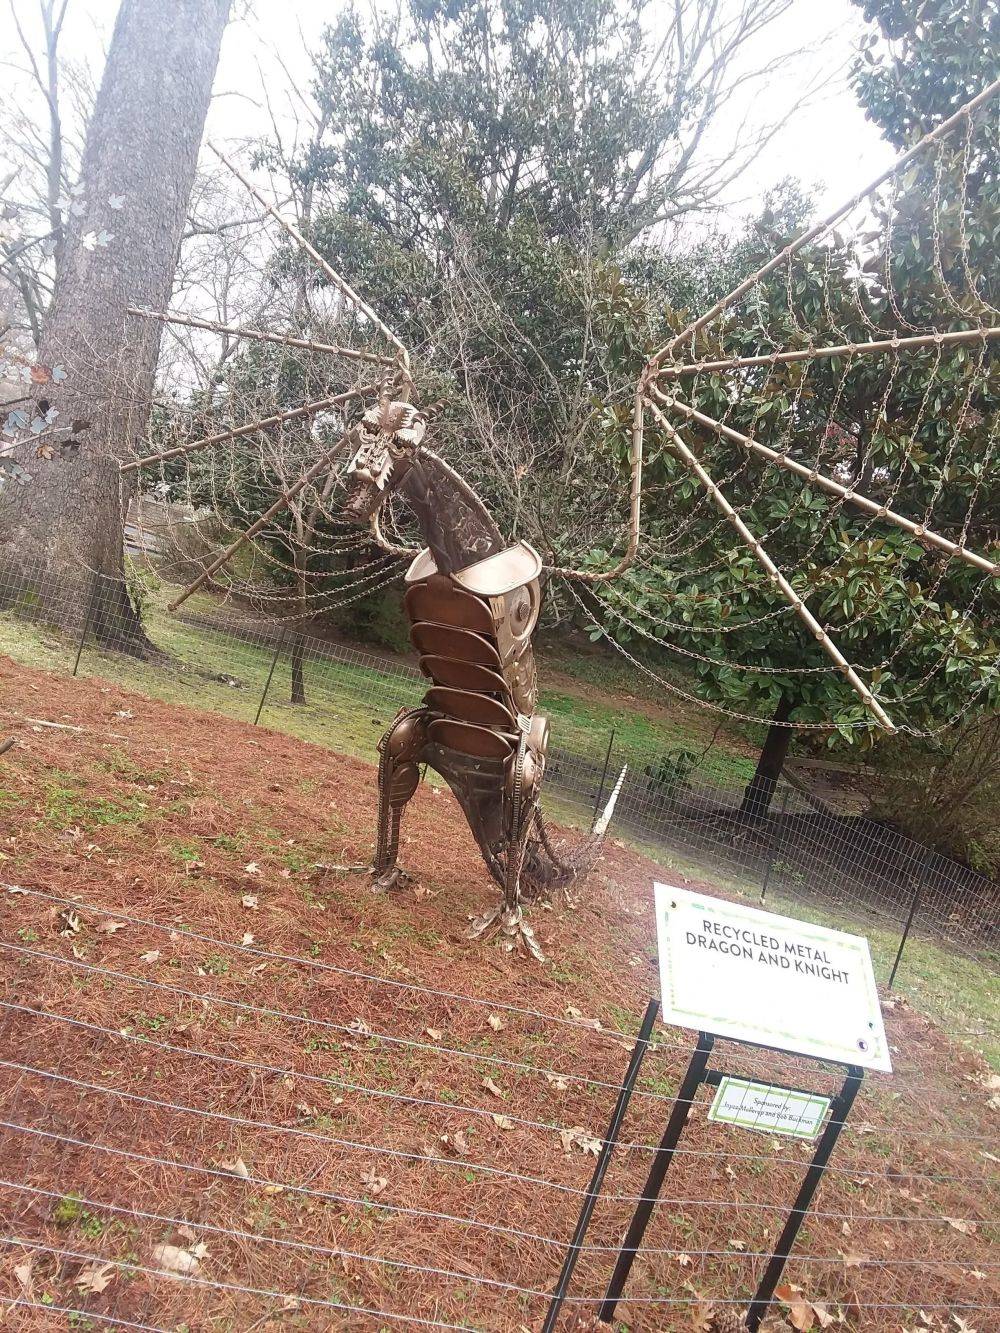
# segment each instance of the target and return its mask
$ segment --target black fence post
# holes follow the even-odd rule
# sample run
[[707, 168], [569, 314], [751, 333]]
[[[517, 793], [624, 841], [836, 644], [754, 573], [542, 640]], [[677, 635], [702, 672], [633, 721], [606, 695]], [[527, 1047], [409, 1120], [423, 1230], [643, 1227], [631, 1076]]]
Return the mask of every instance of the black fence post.
[[614, 726], [610, 731], [599, 789], [595, 798], [592, 820], [592, 827], [599, 815], [609, 768], [615, 733]]
[[259, 724], [260, 719], [279, 658], [284, 645], [287, 631], [286, 627], [282, 627], [264, 686], [254, 722], [254, 727]]
[[[776, 838], [773, 820], [774, 816], [771, 817], [772, 826], [769, 838], [759, 903], [764, 906], [766, 900], [766, 896], [776, 860]], [[787, 809], [789, 797], [789, 787], [786, 782], [782, 790], [781, 810], [778, 818], [781, 822], [778, 826], [779, 831], [783, 824]]]
[[667, 1125], [656, 1152], [639, 1201], [619, 1253], [598, 1317], [602, 1322], [611, 1323], [661, 1190], [666, 1173], [673, 1159], [679, 1138], [687, 1122], [696, 1095], [703, 1080], [714, 1043], [713, 1034], [701, 1032], [675, 1099]]
[[847, 1076], [840, 1092], [831, 1104], [830, 1115], [771, 1258], [766, 1268], [745, 1319], [745, 1327], [748, 1333], [756, 1333], [772, 1299], [797, 1236], [863, 1080], [864, 1072], [860, 1067], [849, 1066]]
[[911, 899], [907, 916], [895, 959], [887, 983], [887, 989], [892, 989], [916, 913], [929, 878], [930, 864], [932, 859], [935, 854], [933, 849], [927, 848], [922, 868]]
[[87, 633], [88, 633], [97, 605], [100, 589], [100, 574], [95, 571], [93, 578], [92, 590], [87, 612], [82, 628], [72, 674], [73, 678], [77, 676]]
[[551, 1333], [565, 1301], [570, 1281], [580, 1255], [584, 1239], [607, 1171], [650, 1039], [653, 1025], [659, 1009], [659, 1000], [649, 999], [621, 1088], [581, 1211], [541, 1333]]

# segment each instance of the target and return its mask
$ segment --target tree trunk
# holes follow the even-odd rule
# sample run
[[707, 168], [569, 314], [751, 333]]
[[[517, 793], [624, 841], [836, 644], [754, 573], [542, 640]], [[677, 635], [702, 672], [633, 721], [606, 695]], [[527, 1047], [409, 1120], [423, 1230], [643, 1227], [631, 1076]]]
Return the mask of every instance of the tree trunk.
[[740, 817], [748, 822], [759, 823], [766, 817], [786, 759], [792, 734], [791, 728], [786, 725], [795, 702], [794, 698], [782, 692], [779, 699], [760, 754], [754, 776], [746, 787], [740, 810]]
[[297, 705], [305, 704], [306, 700], [304, 676], [304, 660], [305, 654], [304, 639], [301, 633], [296, 633], [294, 637], [291, 656], [291, 703]]
[[0, 490], [0, 565], [39, 594], [51, 619], [66, 625], [78, 624], [96, 573], [104, 576], [94, 627], [105, 642], [137, 650], [144, 640], [122, 579], [124, 511], [134, 487], [121, 485], [119, 469], [147, 428], [161, 326], [126, 314], [127, 305], [167, 307], [230, 0], [122, 0], [100, 89], [88, 129], [81, 171], [81, 217], [70, 217], [52, 305], [44, 325], [35, 376], [33, 416], [50, 417], [42, 432], [19, 442], [14, 457], [28, 475]]

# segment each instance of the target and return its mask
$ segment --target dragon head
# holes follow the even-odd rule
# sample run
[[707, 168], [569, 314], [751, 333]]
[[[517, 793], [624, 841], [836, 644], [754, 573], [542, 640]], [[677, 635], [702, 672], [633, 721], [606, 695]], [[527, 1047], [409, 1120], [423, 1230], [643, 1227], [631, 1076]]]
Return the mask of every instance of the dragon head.
[[347, 518], [361, 524], [368, 522], [378, 510], [383, 501], [401, 482], [414, 460], [425, 430], [425, 419], [418, 409], [409, 403], [385, 400], [370, 408], [364, 413], [358, 428], [360, 444], [347, 470], [346, 477], [348, 488], [342, 511]]

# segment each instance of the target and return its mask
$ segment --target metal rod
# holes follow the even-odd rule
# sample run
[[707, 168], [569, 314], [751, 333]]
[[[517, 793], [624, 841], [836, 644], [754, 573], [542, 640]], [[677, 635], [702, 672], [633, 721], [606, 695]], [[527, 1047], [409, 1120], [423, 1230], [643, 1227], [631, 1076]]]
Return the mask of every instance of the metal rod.
[[991, 561], [885, 506], [839, 483], [810, 467], [790, 458], [786, 454], [762, 444], [673, 397], [663, 394], [654, 386], [650, 386], [651, 391], [663, 406], [672, 408], [716, 433], [732, 440], [755, 454], [874, 516], [890, 521], [921, 541], [964, 561], [994, 576], [1000, 575], [1000, 564]]
[[622, 1245], [598, 1318], [610, 1324], [645, 1233], [666, 1174], [674, 1155], [677, 1143], [684, 1128], [697, 1090], [705, 1075], [708, 1060], [714, 1044], [714, 1036], [703, 1032], [698, 1035], [698, 1041], [679, 1089], [664, 1133], [655, 1155], [639, 1202]]
[[648, 1003], [603, 1143], [562, 1268], [541, 1332], [550, 1333], [554, 1329], [565, 1299], [600, 1192], [649, 1043], [654, 1022], [659, 1009], [659, 1001], [651, 998]]
[[89, 630], [98, 601], [100, 590], [100, 573], [94, 572], [91, 595], [86, 616], [81, 633], [72, 674], [73, 678], [77, 676], [86, 637]]
[[259, 723], [272, 680], [285, 640], [287, 632], [287, 627], [283, 626], [280, 633], [267, 677], [264, 685], [262, 694], [253, 725], [256, 727]]
[[641, 381], [635, 392], [631, 435], [629, 517], [628, 537], [626, 550], [620, 561], [609, 570], [598, 572], [574, 569], [562, 566], [547, 567], [552, 574], [592, 585], [609, 581], [618, 577], [634, 563], [638, 551], [641, 529], [642, 484], [644, 449], [644, 406], [643, 385]]
[[1000, 327], [990, 327], [956, 331], [833, 346], [795, 350], [721, 360], [694, 362], [680, 366], [664, 366], [658, 372], [657, 378], [670, 379], [719, 370], [777, 364], [844, 355], [850, 357], [876, 352], [904, 350], [927, 346], [944, 346], [1000, 337]]
[[859, 203], [886, 181], [895, 176], [930, 144], [943, 137], [965, 118], [1000, 91], [1000, 78], [991, 84], [903, 154], [888, 168], [825, 218], [810, 228], [713, 305], [706, 313], [688, 325], [650, 358], [646, 368], [653, 370], [682, 342], [712, 321], [768, 274], [807, 244], [825, 232], [844, 214]]
[[172, 323], [245, 339], [274, 343], [375, 364], [393, 366], [398, 363], [394, 358], [346, 347], [288, 335], [238, 326], [225, 325], [216, 321], [201, 319], [191, 316], [158, 311], [142, 307], [129, 306], [127, 310], [129, 314], [165, 323]]
[[678, 453], [703, 484], [710, 497], [747, 544], [774, 584], [794, 609], [803, 623], [862, 700], [884, 730], [892, 734], [896, 729], [891, 719], [789, 582], [692, 451], [652, 400], [647, 400], [650, 409], [662, 427], [670, 436]]
[[595, 800], [592, 818], [592, 830], [597, 819], [603, 797], [615, 735], [615, 729], [613, 726], [610, 732], [600, 782], [600, 786]]
[[296, 408], [248, 423], [244, 425], [145, 457], [121, 465], [121, 471], [125, 472], [190, 453], [200, 448], [212, 446], [287, 422], [311, 415], [359, 397], [363, 397], [379, 393], [381, 386], [377, 384], [369, 384], [335, 396], [306, 403]]
[[174, 611], [195, 591], [216, 573], [244, 544], [255, 536], [313, 480], [331, 465], [336, 456], [354, 432], [349, 430], [330, 451], [328, 451], [286, 492], [282, 493], [263, 515], [246, 530], [224, 551], [204, 569], [200, 575], [168, 606], [168, 610]]
[[[768, 889], [776, 858], [776, 841], [773, 826], [768, 843], [768, 852], [762, 882], [760, 901], [761, 906], [765, 904]], [[782, 800], [779, 818], [783, 822], [787, 809], [789, 794], [789, 788], [787, 784], [782, 788]]]
[[817, 1145], [814, 1155], [773, 1253], [763, 1275], [745, 1319], [745, 1326], [749, 1333], [756, 1333], [770, 1303], [795, 1240], [862, 1082], [864, 1070], [851, 1065], [841, 1090], [831, 1105], [830, 1117]]
[[209, 144], [212, 150], [258, 202], [301, 247], [332, 283], [357, 309], [369, 319], [398, 351], [400, 367], [404, 378], [402, 397], [407, 399], [411, 382], [409, 353], [399, 338], [381, 319], [374, 310], [321, 255], [293, 224], [288, 221], [214, 144]]
[[919, 907], [923, 892], [929, 877], [930, 863], [934, 853], [929, 847], [926, 852], [920, 876], [914, 890], [898, 948], [887, 983], [887, 988], [892, 989], [916, 913]]

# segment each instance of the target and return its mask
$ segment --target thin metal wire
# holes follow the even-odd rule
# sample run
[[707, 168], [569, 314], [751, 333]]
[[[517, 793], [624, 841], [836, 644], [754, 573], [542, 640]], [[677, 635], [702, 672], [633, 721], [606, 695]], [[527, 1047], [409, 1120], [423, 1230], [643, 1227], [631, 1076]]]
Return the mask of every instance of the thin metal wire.
[[[102, 1256], [19, 1237], [11, 1237], [8, 1243], [27, 1249], [53, 1254], [85, 1262], [97, 1262], [162, 1280], [169, 1283], [175, 1282], [272, 1300], [282, 1300], [288, 1293], [272, 1289], [254, 1287], [148, 1267], [131, 1260], [108, 1259]], [[347, 1313], [371, 1316], [378, 1319], [402, 1321], [423, 1327], [470, 1330], [474, 1333], [489, 1333], [468, 1323], [459, 1324], [335, 1301], [295, 1293], [295, 1298], [300, 1304]]]
[[[310, 1254], [377, 1264], [407, 1272], [421, 1273], [440, 1278], [477, 1284], [522, 1295], [544, 1297], [546, 1293], [539, 1289], [526, 1287], [462, 1270], [457, 1271], [429, 1265], [422, 1265], [352, 1250], [330, 1247], [311, 1241], [307, 1242], [220, 1226], [212, 1223], [148, 1212], [139, 1208], [108, 1204], [74, 1192], [73, 1198], [76, 1203], [176, 1227], [185, 1226], [219, 1235], [225, 1235], [244, 1241], [265, 1243]], [[66, 1196], [60, 1192], [0, 1179], [1, 1186], [58, 1200]]]

